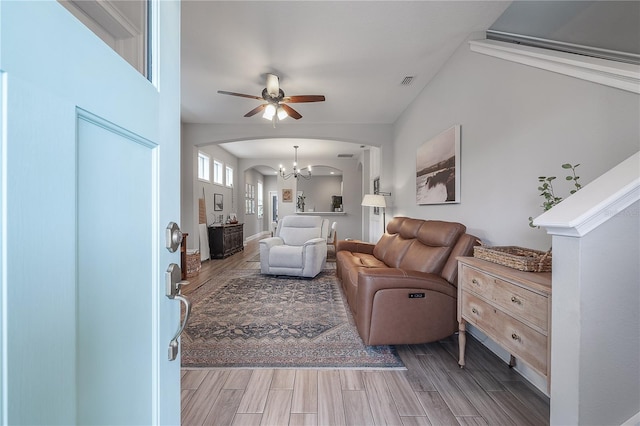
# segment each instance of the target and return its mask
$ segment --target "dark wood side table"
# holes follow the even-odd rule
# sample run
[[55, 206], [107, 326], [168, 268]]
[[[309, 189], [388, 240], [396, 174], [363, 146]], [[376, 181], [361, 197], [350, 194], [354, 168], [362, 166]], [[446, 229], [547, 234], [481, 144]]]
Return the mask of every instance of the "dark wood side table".
[[243, 250], [244, 249], [243, 228], [242, 222], [237, 224], [225, 224], [221, 226], [213, 226], [208, 228], [210, 252], [210, 257], [219, 259], [224, 258]]

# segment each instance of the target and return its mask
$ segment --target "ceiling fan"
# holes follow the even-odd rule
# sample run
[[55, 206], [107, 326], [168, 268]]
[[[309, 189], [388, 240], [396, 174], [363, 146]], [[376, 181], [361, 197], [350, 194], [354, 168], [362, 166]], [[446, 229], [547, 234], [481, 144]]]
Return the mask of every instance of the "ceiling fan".
[[217, 93], [265, 101], [267, 102], [253, 109], [244, 115], [244, 117], [250, 117], [264, 110], [263, 118], [273, 121], [274, 125], [276, 120], [282, 120], [288, 116], [297, 120], [303, 117], [301, 114], [287, 104], [292, 103], [317, 102], [325, 101], [325, 96], [321, 95], [308, 95], [286, 96], [284, 92], [279, 86], [279, 77], [273, 74], [267, 74], [266, 85], [262, 92], [262, 96], [256, 96], [220, 90]]

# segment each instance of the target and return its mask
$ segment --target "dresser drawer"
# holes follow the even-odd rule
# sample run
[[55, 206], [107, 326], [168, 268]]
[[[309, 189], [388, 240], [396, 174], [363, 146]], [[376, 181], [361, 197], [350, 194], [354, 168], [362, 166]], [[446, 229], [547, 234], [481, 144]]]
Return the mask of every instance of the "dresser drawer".
[[474, 295], [463, 290], [462, 308], [462, 315], [465, 320], [486, 332], [489, 336], [502, 344], [507, 350], [539, 371], [547, 371], [547, 336], [522, 323], [506, 313], [492, 306]]
[[509, 314], [522, 319], [546, 331], [548, 330], [548, 311], [549, 307], [548, 298], [544, 295], [536, 293], [504, 280], [495, 277], [482, 271], [466, 266], [462, 266], [461, 283], [463, 290], [471, 292], [491, 301], [502, 308]]

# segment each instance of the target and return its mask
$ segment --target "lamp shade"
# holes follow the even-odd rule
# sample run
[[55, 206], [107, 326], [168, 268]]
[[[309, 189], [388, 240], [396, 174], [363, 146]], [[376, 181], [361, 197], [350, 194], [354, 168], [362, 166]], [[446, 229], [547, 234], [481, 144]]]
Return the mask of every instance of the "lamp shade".
[[276, 113], [276, 107], [272, 104], [271, 103], [266, 106], [266, 107], [263, 114], [263, 118], [267, 119], [268, 120], [272, 120], [272, 119]]
[[282, 106], [278, 106], [277, 110], [277, 115], [279, 120], [283, 120], [289, 116]]
[[377, 207], [386, 208], [386, 203], [385, 199], [383, 195], [373, 194], [365, 194], [361, 204], [362, 206], [373, 207]]

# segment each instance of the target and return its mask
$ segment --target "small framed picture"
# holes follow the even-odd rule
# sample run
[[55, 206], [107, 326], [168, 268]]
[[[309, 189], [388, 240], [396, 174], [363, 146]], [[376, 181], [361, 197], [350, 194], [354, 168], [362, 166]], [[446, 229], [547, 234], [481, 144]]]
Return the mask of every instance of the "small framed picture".
[[223, 194], [219, 194], [215, 193], [214, 196], [214, 211], [222, 211], [223, 209]]
[[292, 202], [292, 189], [283, 189], [282, 192], [282, 196], [283, 202]]

